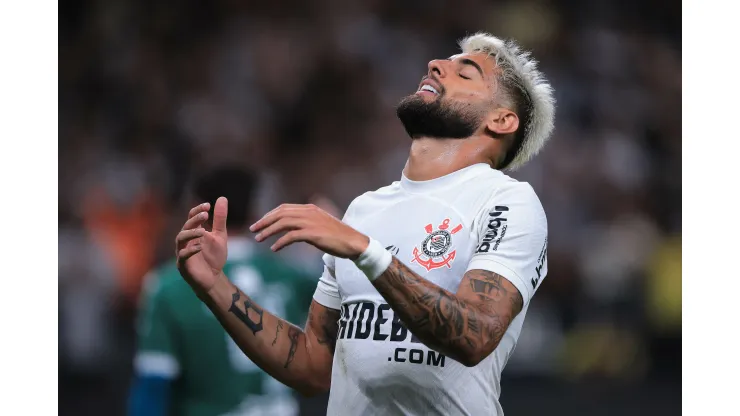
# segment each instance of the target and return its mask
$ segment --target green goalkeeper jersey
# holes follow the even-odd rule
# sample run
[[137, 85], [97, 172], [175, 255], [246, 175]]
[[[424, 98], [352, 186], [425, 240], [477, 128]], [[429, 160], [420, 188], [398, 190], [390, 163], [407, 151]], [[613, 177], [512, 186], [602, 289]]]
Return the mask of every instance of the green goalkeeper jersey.
[[[138, 325], [138, 343], [135, 361], [135, 369], [138, 375], [160, 377], [172, 380], [168, 414], [180, 416], [250, 415], [298, 415], [298, 403], [292, 391], [257, 367], [239, 348], [226, 332], [212, 313], [197, 297], [187, 283], [182, 279], [173, 263], [156, 270], [148, 277]], [[229, 239], [229, 258], [223, 270], [232, 282], [268, 311], [300, 326], [305, 320], [315, 286], [315, 282], [287, 266], [272, 253], [257, 253], [247, 239]]]

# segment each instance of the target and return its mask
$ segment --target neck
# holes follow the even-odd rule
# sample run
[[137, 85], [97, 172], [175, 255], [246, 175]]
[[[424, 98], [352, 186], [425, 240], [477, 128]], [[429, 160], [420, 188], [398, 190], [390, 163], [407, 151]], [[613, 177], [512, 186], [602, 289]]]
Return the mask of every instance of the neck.
[[412, 141], [409, 157], [403, 172], [406, 177], [415, 181], [424, 181], [438, 178], [475, 164], [481, 163], [492, 164], [490, 158], [486, 156], [486, 149], [479, 139], [453, 139], [419, 138]]

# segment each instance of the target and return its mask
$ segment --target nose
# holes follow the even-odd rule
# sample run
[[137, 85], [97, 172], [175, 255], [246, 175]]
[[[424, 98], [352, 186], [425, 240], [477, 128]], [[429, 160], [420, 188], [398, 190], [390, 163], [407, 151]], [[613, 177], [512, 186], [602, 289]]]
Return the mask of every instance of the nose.
[[429, 76], [434, 75], [438, 77], [445, 77], [445, 69], [444, 60], [436, 59], [428, 62], [428, 72]]

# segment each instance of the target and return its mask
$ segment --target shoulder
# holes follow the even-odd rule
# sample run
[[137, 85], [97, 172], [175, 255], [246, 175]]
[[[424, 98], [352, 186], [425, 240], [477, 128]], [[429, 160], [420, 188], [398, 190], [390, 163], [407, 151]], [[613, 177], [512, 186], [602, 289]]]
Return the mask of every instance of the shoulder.
[[490, 190], [490, 200], [508, 200], [514, 202], [530, 205], [534, 208], [542, 208], [540, 200], [532, 186], [527, 182], [517, 180], [500, 171], [492, 170], [482, 176], [483, 185]]
[[512, 181], [514, 182], [508, 182], [503, 186], [500, 189], [498, 193], [500, 198], [504, 198], [512, 201], [512, 203], [517, 203], [535, 210], [544, 212], [544, 210], [540, 200], [536, 192], [528, 182]]
[[373, 191], [369, 191], [362, 194], [357, 197], [349, 204], [344, 217], [345, 220], [352, 217], [361, 216], [367, 212], [371, 212], [393, 200], [401, 195], [400, 183], [397, 181]]
[[532, 222], [546, 222], [545, 210], [536, 192], [529, 183], [517, 180], [497, 171], [481, 175], [482, 188], [478, 188], [483, 196], [484, 203], [478, 208], [478, 214], [485, 217], [495, 211], [522, 218]]

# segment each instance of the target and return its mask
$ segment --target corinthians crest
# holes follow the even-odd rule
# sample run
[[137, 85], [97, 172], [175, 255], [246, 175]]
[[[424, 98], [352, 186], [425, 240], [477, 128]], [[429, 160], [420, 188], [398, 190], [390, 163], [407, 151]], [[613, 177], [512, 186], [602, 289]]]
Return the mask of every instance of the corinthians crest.
[[423, 241], [420, 247], [415, 247], [413, 251], [413, 258], [410, 260], [417, 263], [429, 271], [446, 266], [451, 269], [451, 264], [456, 255], [456, 250], [449, 251], [452, 245], [452, 236], [463, 228], [461, 224], [449, 231], [450, 225], [450, 219], [446, 218], [434, 231], [432, 224], [425, 225], [425, 230], [428, 235]]

